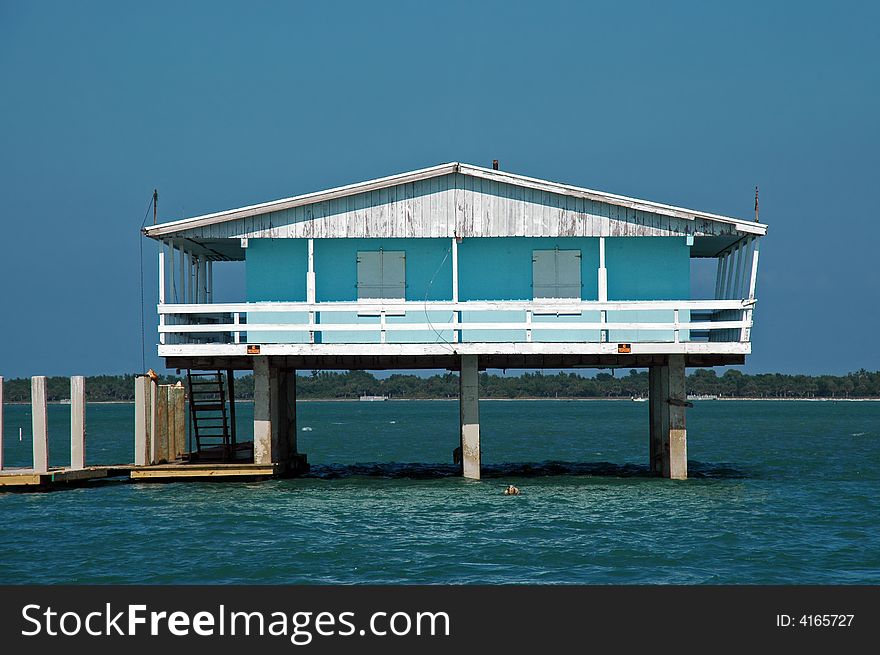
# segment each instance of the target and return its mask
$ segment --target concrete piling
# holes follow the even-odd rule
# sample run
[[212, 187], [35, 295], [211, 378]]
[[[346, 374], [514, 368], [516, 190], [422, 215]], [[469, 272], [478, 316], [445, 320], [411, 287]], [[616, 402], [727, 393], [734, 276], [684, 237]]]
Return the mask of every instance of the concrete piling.
[[463, 473], [464, 478], [480, 479], [481, 467], [480, 439], [479, 400], [479, 380], [478, 357], [474, 355], [461, 355], [460, 385], [460, 419], [461, 453]]
[[269, 357], [261, 356], [254, 359], [254, 462], [258, 464], [288, 463], [297, 451], [296, 432], [295, 399], [296, 393], [295, 372], [279, 368], [271, 363]]
[[688, 405], [685, 386], [685, 363], [683, 355], [670, 355], [666, 365], [651, 366], [649, 370], [650, 470], [670, 479], [687, 479], [687, 438], [685, 414]]

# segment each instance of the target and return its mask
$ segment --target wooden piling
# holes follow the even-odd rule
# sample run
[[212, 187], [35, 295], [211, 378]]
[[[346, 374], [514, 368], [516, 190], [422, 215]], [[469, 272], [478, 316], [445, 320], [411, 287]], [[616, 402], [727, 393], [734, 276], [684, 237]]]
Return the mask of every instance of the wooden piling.
[[168, 391], [170, 387], [167, 385], [160, 385], [157, 390], [156, 409], [156, 422], [152, 437], [155, 441], [155, 458], [154, 463], [167, 463], [169, 460], [169, 405], [168, 401], [169, 395]]
[[48, 473], [48, 418], [46, 376], [34, 376], [31, 380], [32, 429], [33, 469], [35, 473]]
[[169, 430], [172, 437], [171, 441], [172, 445], [170, 455], [172, 459], [180, 459], [187, 453], [186, 432], [186, 419], [185, 390], [182, 385], [175, 385], [169, 389]]
[[71, 381], [71, 392], [70, 396], [71, 402], [71, 469], [85, 469], [85, 447], [86, 435], [85, 412], [85, 389], [83, 376], [72, 376]]
[[148, 376], [136, 376], [135, 381], [135, 449], [134, 462], [136, 466], [144, 466], [151, 462], [150, 457], [151, 446], [150, 434], [152, 429], [150, 408], [151, 384]]

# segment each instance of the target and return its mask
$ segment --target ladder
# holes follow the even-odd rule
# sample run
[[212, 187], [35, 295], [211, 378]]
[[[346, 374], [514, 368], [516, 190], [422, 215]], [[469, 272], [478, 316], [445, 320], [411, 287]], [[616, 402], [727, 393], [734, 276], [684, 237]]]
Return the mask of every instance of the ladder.
[[219, 459], [225, 461], [233, 459], [236, 447], [234, 420], [234, 409], [231, 422], [227, 413], [227, 395], [222, 371], [197, 372], [187, 369], [187, 376], [191, 426], [195, 444], [195, 455], [199, 458]]

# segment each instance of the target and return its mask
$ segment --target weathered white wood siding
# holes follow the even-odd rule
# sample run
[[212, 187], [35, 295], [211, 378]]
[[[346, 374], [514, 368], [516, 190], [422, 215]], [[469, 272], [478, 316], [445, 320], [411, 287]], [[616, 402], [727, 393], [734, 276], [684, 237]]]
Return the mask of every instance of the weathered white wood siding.
[[452, 173], [339, 198], [224, 222], [181, 230], [175, 236], [193, 239], [278, 238], [361, 238], [498, 237], [521, 236], [547, 237], [646, 236], [721, 236], [738, 234], [736, 225], [699, 218], [692, 220], [517, 185], [458, 173]]

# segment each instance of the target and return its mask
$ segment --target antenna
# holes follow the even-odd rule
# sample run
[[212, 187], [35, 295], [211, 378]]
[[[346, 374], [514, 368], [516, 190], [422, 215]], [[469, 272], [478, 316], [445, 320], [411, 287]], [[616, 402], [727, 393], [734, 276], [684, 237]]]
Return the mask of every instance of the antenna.
[[755, 191], [755, 208], [754, 206], [755, 214], [755, 222], [759, 222], [759, 188], [756, 184]]
[[156, 189], [154, 189], [153, 198], [153, 224], [156, 225], [157, 223], [157, 213], [158, 193]]

